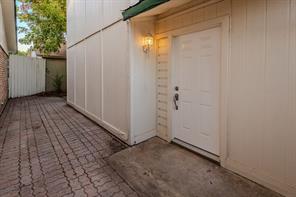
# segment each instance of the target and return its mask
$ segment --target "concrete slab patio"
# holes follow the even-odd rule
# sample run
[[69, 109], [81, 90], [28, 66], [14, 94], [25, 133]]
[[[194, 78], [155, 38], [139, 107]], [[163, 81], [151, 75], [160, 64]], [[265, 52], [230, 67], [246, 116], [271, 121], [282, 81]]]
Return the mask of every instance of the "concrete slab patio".
[[143, 143], [131, 148], [126, 149], [109, 157], [109, 162], [114, 169], [137, 191], [140, 196], [161, 197], [236, 197], [279, 197], [280, 195], [272, 191], [246, 179], [230, 172], [216, 164], [200, 156], [173, 144], [168, 143], [158, 138], [153, 138]]
[[127, 147], [126, 146], [95, 124], [68, 106], [63, 99], [54, 97], [39, 97], [35, 96], [10, 100], [0, 118], [0, 196], [3, 197], [25, 196], [23, 197], [36, 196], [77, 196], [81, 197], [86, 196], [138, 196], [126, 183], [108, 164], [106, 160], [109, 156]]

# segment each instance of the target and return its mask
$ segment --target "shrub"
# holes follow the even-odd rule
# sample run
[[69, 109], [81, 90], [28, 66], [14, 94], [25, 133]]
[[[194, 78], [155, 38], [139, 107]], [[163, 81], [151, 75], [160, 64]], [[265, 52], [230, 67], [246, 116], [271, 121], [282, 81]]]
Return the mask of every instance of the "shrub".
[[56, 92], [59, 93], [61, 92], [62, 80], [64, 76], [62, 74], [60, 75], [57, 73], [53, 79], [53, 87], [54, 87]]

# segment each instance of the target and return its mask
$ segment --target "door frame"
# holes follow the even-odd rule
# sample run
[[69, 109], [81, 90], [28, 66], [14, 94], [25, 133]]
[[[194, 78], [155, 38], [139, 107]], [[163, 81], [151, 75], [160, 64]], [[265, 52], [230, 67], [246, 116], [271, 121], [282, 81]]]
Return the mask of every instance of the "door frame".
[[217, 27], [221, 27], [221, 52], [220, 85], [219, 120], [220, 131], [219, 132], [219, 140], [220, 156], [219, 160], [222, 167], [226, 165], [227, 151], [227, 124], [228, 120], [227, 116], [228, 112], [228, 95], [230, 75], [229, 71], [229, 67], [230, 29], [230, 16], [222, 16], [224, 17], [219, 17], [206, 21], [202, 22], [189, 26], [173, 30], [165, 33], [159, 34], [155, 36], [156, 40], [163, 38], [168, 38], [169, 42], [168, 45], [168, 74], [169, 72], [168, 81], [168, 126], [168, 141], [172, 141], [174, 137], [173, 130], [173, 104], [172, 100], [174, 92], [173, 90], [174, 78], [174, 65], [173, 42], [173, 38], [182, 35], [201, 31]]

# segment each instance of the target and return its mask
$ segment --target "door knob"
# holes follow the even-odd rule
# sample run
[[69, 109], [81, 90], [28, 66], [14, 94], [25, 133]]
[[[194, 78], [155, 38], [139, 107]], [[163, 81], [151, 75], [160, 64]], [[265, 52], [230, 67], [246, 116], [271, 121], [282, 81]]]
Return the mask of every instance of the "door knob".
[[174, 96], [176, 101], [180, 100], [179, 99], [179, 94], [177, 92]]
[[174, 96], [173, 101], [174, 101], [175, 109], [178, 110], [178, 106], [177, 102], [179, 99], [179, 95], [177, 92]]

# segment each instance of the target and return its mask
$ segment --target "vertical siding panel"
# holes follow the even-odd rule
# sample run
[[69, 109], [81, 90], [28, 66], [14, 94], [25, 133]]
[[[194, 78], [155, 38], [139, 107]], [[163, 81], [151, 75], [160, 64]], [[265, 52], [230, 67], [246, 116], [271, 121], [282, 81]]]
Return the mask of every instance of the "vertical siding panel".
[[[128, 42], [128, 25], [124, 22], [120, 22], [103, 31], [103, 52], [104, 56], [103, 61], [103, 87], [102, 91], [103, 95], [103, 121], [108, 124], [115, 128], [116, 130], [120, 131], [124, 138], [127, 138], [129, 129], [129, 93], [130, 89], [129, 84], [129, 58], [128, 51], [129, 53]], [[116, 44], [114, 44], [114, 38], [118, 37], [119, 34], [122, 38], [118, 39]]]
[[[11, 92], [10, 91], [12, 86], [11, 82], [11, 78], [10, 73], [9, 74], [8, 83], [8, 90], [9, 90], [8, 94], [8, 98], [12, 97], [11, 96]], [[9, 67], [9, 71], [10, 72], [10, 70], [13, 68]], [[9, 62], [11, 61], [10, 59]]]
[[[29, 72], [31, 75], [27, 76], [31, 79], [35, 79], [34, 78], [30, 78], [33, 76], [33, 73], [35, 78], [36, 73], [35, 75], [34, 69], [34, 66], [31, 61], [24, 59], [25, 63], [24, 61], [24, 65], [26, 64], [30, 67]], [[30, 94], [34, 94], [34, 92], [33, 92], [35, 88], [34, 85], [35, 87], [35, 81], [31, 80], [28, 82], [28, 93]]]
[[37, 74], [38, 70], [37, 69], [36, 62], [34, 62], [30, 60], [26, 60], [25, 62], [27, 62], [24, 64], [30, 64], [33, 70], [34, 80], [34, 81], [31, 88], [32, 88], [32, 93], [35, 94], [36, 94], [37, 90], [37, 86], [38, 88], [36, 81], [37, 83]]
[[242, 145], [244, 141], [244, 137], [245, 129], [243, 124], [245, 119], [243, 115], [245, 112], [244, 105], [242, 105], [243, 101], [244, 90], [242, 86], [242, 77], [244, 76], [245, 44], [246, 18], [246, 0], [236, 0], [232, 2], [232, 8], [231, 43], [231, 56], [230, 75], [231, 81], [230, 85], [229, 118], [229, 134], [228, 138], [229, 142], [228, 146], [229, 156], [232, 160], [240, 161], [244, 161], [244, 156], [241, 154], [242, 150]]
[[71, 102], [72, 103], [74, 103], [74, 78], [75, 60], [75, 47], [74, 47], [67, 50], [67, 100]]
[[24, 83], [22, 83], [26, 80], [24, 80], [26, 77], [27, 76], [23, 75], [23, 68], [27, 63], [25, 62], [30, 61], [24, 58], [23, 60], [23, 64], [21, 65], [19, 65], [18, 72], [19, 76], [22, 80], [19, 80], [19, 96], [24, 96], [23, 90], [24, 88]]
[[10, 96], [8, 97], [13, 98], [14, 94], [15, 79], [14, 78], [15, 73], [14, 71], [15, 63], [15, 59], [11, 58], [10, 57], [9, 64], [9, 75], [11, 84], [10, 88], [11, 86], [10, 90], [9, 88]]
[[16, 71], [16, 89], [15, 95], [16, 97], [20, 96], [18, 95], [20, 87], [19, 89], [20, 86], [20, 83], [19, 82], [20, 80], [17, 80], [18, 79], [19, 79], [19, 65], [22, 65], [23, 63], [22, 64], [23, 60], [21, 59], [19, 59], [20, 64], [17, 64], [17, 69], [14, 71]]
[[[40, 77], [41, 71], [39, 66], [39, 62], [37, 61], [33, 64], [35, 64], [36, 72], [36, 81], [39, 81], [41, 77], [41, 75]], [[36, 91], [40, 90], [39, 89], [39, 85], [41, 84], [36, 83]]]
[[11, 58], [9, 60], [9, 77], [10, 81], [9, 88], [9, 98], [13, 98], [13, 97], [14, 91], [13, 93], [14, 87], [14, 81], [15, 83], [14, 76], [14, 71], [15, 59]]
[[87, 36], [101, 29], [102, 28], [103, 18], [102, 8], [103, 6], [103, 1], [93, 0], [86, 0], [86, 6], [85, 4], [86, 14], [85, 12], [86, 18], [86, 36]]
[[[31, 89], [27, 89], [29, 88], [29, 84], [27, 84], [31, 82], [27, 80], [24, 82], [25, 89], [26, 89], [29, 96], [30, 92], [31, 91], [27, 91]], [[28, 71], [29, 73], [30, 69], [25, 69], [24, 71], [26, 78], [30, 78], [30, 76], [28, 76]]]
[[18, 68], [17, 70], [18, 66], [17, 65], [21, 64], [21, 59], [16, 59], [17, 63], [15, 66], [15, 72], [14, 70], [15, 74], [15, 79], [14, 77], [15, 82], [14, 93], [14, 97], [15, 97], [19, 96], [17, 94], [18, 91], [17, 88], [19, 84], [18, 83], [19, 80], [17, 80], [18, 78]]
[[75, 54], [76, 59], [75, 64], [76, 62], [75, 71], [75, 77], [74, 81], [75, 85], [75, 104], [81, 108], [82, 109], [86, 108], [85, 107], [85, 43], [80, 43], [76, 46], [78, 46], [75, 51], [76, 55]]
[[[24, 63], [18, 65], [20, 68], [18, 69], [22, 69], [21, 68], [22, 67], [26, 65], [27, 67], [27, 69], [32, 70], [30, 71], [35, 73], [33, 73], [34, 77], [35, 77], [36, 73], [31, 69], [36, 65], [33, 65], [31, 59], [23, 57], [22, 56], [22, 60], [20, 60]], [[21, 73], [18, 73], [18, 77], [20, 77], [16, 80], [20, 80], [18, 79], [22, 78], [21, 82], [22, 80], [23, 82], [22, 87], [20, 87], [21, 89], [18, 96], [24, 96], [23, 89], [24, 84], [25, 86], [25, 82], [24, 80], [26, 77], [26, 72], [23, 76], [22, 74], [21, 76], [22, 70]], [[36, 81], [34, 80], [35, 78], [33, 78], [29, 80], [32, 81], [32, 88], [31, 86], [27, 89], [31, 88], [36, 89]]]
[[46, 64], [46, 60], [42, 61], [41, 59], [38, 59], [38, 63], [39, 71], [38, 77], [39, 76], [38, 82], [40, 82], [36, 84], [38, 84], [38, 92], [42, 92], [43, 88], [45, 91], [45, 79], [46, 81], [45, 77], [46, 73], [45, 70]]
[[289, 80], [290, 86], [289, 85], [290, 97], [290, 117], [291, 115], [290, 122], [291, 127], [289, 130], [289, 135], [287, 139], [287, 151], [286, 155], [287, 159], [286, 174], [287, 180], [287, 184], [295, 188], [296, 190], [296, 170], [290, 170], [295, 168], [296, 164], [296, 145], [295, 141], [296, 137], [296, 85], [296, 31], [296, 0], [291, 0], [290, 5], [290, 35], [289, 60], [289, 69], [290, 77], [289, 75], [290, 82]]
[[74, 24], [75, 20], [74, 22], [74, 15], [75, 17], [74, 12], [75, 14], [74, 6], [74, 2], [75, 4], [74, 0], [67, 0], [67, 45], [70, 46], [73, 44], [74, 38], [75, 29]]
[[16, 64], [14, 66], [14, 82], [15, 80], [13, 91], [13, 95], [14, 97], [11, 98], [17, 97], [16, 93], [17, 93], [18, 82], [17, 77], [17, 66], [19, 61], [20, 63], [20, 59], [16, 59]]
[[248, 0], [247, 4], [246, 43], [247, 43], [245, 53], [246, 56], [245, 61], [245, 69], [241, 80], [244, 80], [244, 101], [246, 117], [244, 125], [246, 126], [245, 133], [244, 145], [243, 149], [245, 153], [244, 155], [247, 165], [252, 168], [260, 168], [260, 158], [262, 158], [262, 146], [261, 148], [263, 126], [262, 119], [263, 119], [264, 93], [264, 75], [265, 53], [265, 32], [266, 0]]
[[34, 95], [35, 93], [36, 95], [38, 85], [37, 84], [37, 75], [38, 69], [37, 71], [37, 66], [36, 62], [30, 61], [29, 59], [29, 64], [33, 67], [34, 73], [34, 88], [32, 90]]
[[31, 80], [29, 82], [28, 92], [31, 94], [33, 94], [33, 90], [34, 90], [36, 85], [35, 84], [36, 80], [35, 82], [35, 74], [36, 76], [33, 65], [29, 62], [29, 60], [24, 59], [22, 60], [24, 65], [27, 64], [28, 68], [29, 71], [31, 75], [29, 76]]
[[[30, 87], [32, 89], [30, 90], [33, 94], [34, 93], [36, 86], [35, 82], [36, 84], [36, 76], [35, 65], [34, 65], [30, 63], [29, 64], [29, 60], [27, 60], [28, 65], [30, 65], [30, 67], [32, 79]], [[26, 61], [25, 59], [24, 61]]]
[[41, 85], [42, 85], [41, 81], [42, 79], [42, 75], [41, 77], [42, 73], [42, 70], [41, 65], [43, 64], [39, 64], [42, 62], [37, 61], [35, 62], [36, 68], [36, 81], [40, 81], [40, 83], [36, 83], [36, 87], [37, 85], [36, 90], [37, 91], [39, 91]]
[[[35, 62], [32, 61], [32, 65], [34, 66], [35, 71], [36, 83], [39, 79], [39, 71], [40, 73], [38, 63], [37, 61]], [[38, 90], [39, 85], [38, 84], [37, 82], [35, 85], [36, 86], [34, 92], [34, 94], [36, 94]]]
[[35, 75], [31, 62], [29, 62], [30, 60], [23, 58], [23, 65], [27, 65], [28, 68], [27, 69], [29, 74], [28, 77], [29, 78], [32, 80], [28, 81], [26, 85], [28, 89], [28, 93], [31, 94], [33, 94], [33, 89], [35, 89], [35, 81], [33, 81], [34, 79], [33, 72], [34, 74]]
[[15, 63], [14, 62], [12, 58], [10, 58], [9, 61], [9, 81], [10, 79], [9, 83], [10, 81], [9, 88], [9, 98], [13, 98], [14, 82], [15, 82], [14, 77], [14, 71], [13, 73]]
[[35, 62], [34, 64], [33, 61], [31, 61], [27, 59], [26, 61], [25, 59], [24, 65], [26, 64], [30, 65], [31, 68], [33, 72], [33, 80], [31, 88], [32, 88], [32, 92], [34, 95], [37, 91], [36, 90], [37, 86], [36, 81], [37, 83], [37, 73], [36, 73], [37, 71]]
[[[20, 80], [17, 79], [21, 78], [19, 76], [19, 68], [20, 70], [19, 65], [21, 64], [17, 64], [16, 68], [15, 72], [16, 70], [16, 76], [15, 74], [16, 78], [16, 85], [15, 90], [16, 88], [15, 95], [17, 97], [19, 97], [19, 95], [18, 95], [20, 91]], [[25, 61], [23, 60], [25, 59], [21, 59], [21, 62]]]
[[285, 159], [286, 143], [286, 137], [289, 125], [287, 115], [289, 111], [288, 101], [289, 89], [289, 76], [288, 53], [289, 13], [289, 0], [267, 0], [267, 33], [266, 54], [265, 87], [265, 118], [264, 123], [265, 125], [263, 145], [263, 166], [266, 173], [277, 180], [283, 182], [284, 180]]
[[86, 96], [86, 111], [97, 117], [99, 119], [101, 119], [101, 65], [101, 33], [99, 33], [90, 38], [86, 41]]
[[73, 20], [77, 23], [75, 23], [76, 41], [80, 41], [81, 40], [85, 37], [86, 33], [86, 27], [85, 10], [85, 1], [87, 0], [74, 0], [75, 4], [75, 20]]
[[19, 80], [19, 84], [18, 88], [19, 92], [19, 97], [23, 96], [24, 95], [23, 92], [23, 88], [24, 84], [22, 82], [26, 80], [24, 80], [26, 76], [22, 75], [23, 71], [23, 67], [28, 63], [25, 62], [27, 62], [26, 60], [28, 59], [23, 59], [22, 64], [23, 65], [19, 65], [18, 72], [19, 77], [23, 80]]

